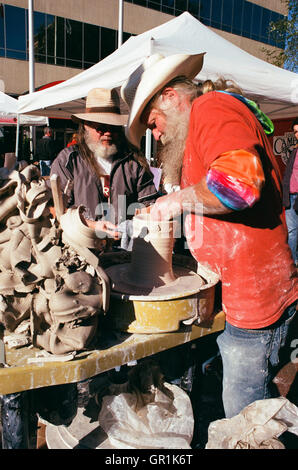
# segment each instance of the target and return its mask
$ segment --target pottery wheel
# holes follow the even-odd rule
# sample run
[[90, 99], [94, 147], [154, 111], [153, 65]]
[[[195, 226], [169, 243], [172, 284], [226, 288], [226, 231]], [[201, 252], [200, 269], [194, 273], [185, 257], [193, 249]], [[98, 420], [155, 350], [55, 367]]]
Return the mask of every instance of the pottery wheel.
[[163, 300], [175, 299], [192, 295], [200, 291], [204, 283], [203, 279], [196, 273], [189, 268], [173, 265], [173, 272], [176, 279], [168, 284], [155, 287], [146, 287], [139, 285], [129, 279], [129, 272], [131, 267], [131, 263], [126, 263], [122, 264], [114, 265], [104, 269], [110, 278], [112, 291], [110, 295], [126, 300], [140, 300], [144, 301]]

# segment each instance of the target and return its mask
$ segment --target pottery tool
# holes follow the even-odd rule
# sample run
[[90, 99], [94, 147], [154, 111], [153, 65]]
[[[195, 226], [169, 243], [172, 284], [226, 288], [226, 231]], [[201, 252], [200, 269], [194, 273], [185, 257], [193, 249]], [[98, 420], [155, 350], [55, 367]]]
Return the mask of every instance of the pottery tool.
[[73, 181], [72, 181], [69, 179], [68, 179], [63, 193], [64, 195], [64, 199], [66, 202], [66, 206], [68, 202], [69, 201], [71, 196], [71, 192], [73, 188]]
[[65, 210], [64, 206], [63, 197], [61, 190], [60, 183], [60, 179], [58, 175], [54, 174], [50, 176], [51, 188], [53, 197], [55, 212], [57, 220], [59, 221], [61, 216], [63, 215]]

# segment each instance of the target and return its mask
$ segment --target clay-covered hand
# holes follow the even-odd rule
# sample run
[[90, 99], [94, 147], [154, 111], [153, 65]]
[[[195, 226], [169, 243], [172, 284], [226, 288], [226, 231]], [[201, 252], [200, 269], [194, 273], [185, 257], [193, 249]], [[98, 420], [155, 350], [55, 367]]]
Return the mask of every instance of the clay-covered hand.
[[170, 220], [182, 213], [183, 208], [181, 199], [180, 195], [181, 191], [177, 192], [174, 192], [159, 198], [156, 201], [150, 208], [150, 217], [154, 220]]
[[88, 227], [94, 229], [101, 239], [102, 237], [102, 233], [106, 233], [107, 237], [112, 238], [116, 240], [118, 240], [121, 236], [120, 232], [117, 230], [117, 226], [108, 221], [95, 221], [88, 219], [85, 218], [84, 221]]
[[211, 215], [231, 213], [233, 210], [223, 205], [219, 199], [208, 189], [205, 177], [204, 178], [197, 183], [197, 184], [169, 194], [158, 199], [152, 207], [150, 211], [150, 216], [156, 220], [170, 220], [178, 216], [184, 211], [187, 213], [193, 213], [199, 215], [206, 214]]

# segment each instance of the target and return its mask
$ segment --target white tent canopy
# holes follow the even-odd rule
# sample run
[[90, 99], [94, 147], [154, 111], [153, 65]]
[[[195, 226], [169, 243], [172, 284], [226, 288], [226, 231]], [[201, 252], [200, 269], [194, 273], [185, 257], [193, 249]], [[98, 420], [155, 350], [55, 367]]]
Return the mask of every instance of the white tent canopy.
[[[18, 107], [18, 100], [0, 91], [0, 122], [4, 125], [17, 125]], [[23, 115], [19, 115], [19, 125], [40, 125], [42, 126], [47, 125], [48, 121], [47, 117], [37, 116]], [[15, 121], [12, 119], [15, 118]]]
[[257, 101], [263, 111], [272, 119], [288, 117], [296, 117], [298, 113], [298, 76], [294, 73], [277, 67], [259, 59], [246, 52], [220, 36], [191, 16], [188, 12], [184, 13], [164, 24], [139, 35], [131, 38], [112, 54], [97, 64], [66, 81], [50, 88], [19, 97], [19, 113], [28, 113], [54, 117], [62, 117], [69, 118], [71, 114], [80, 112], [85, 106], [85, 99], [89, 90], [96, 87], [109, 88], [119, 87], [142, 62], [147, 55], [158, 52], [166, 56], [177, 53], [194, 53], [206, 52], [202, 71], [196, 78], [200, 80], [215, 79], [221, 76], [225, 78], [232, 79], [242, 88], [246, 96]]

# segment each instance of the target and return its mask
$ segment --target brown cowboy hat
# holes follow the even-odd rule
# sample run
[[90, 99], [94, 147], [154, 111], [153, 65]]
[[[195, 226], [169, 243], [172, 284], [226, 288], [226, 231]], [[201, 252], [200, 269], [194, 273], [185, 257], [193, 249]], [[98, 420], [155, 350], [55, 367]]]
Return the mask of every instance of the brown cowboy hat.
[[75, 114], [70, 117], [76, 122], [88, 121], [113, 125], [116, 126], [124, 126], [127, 122], [128, 115], [120, 114], [120, 101], [118, 93], [115, 89], [94, 88], [88, 92], [86, 103], [85, 113]]

